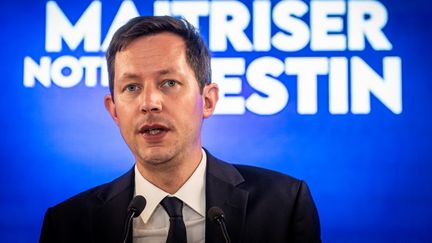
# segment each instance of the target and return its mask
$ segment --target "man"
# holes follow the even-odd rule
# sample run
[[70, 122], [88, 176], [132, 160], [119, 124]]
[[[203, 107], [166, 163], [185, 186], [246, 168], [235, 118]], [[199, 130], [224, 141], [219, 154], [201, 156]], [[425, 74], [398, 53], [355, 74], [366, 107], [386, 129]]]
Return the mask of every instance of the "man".
[[110, 82], [110, 94], [105, 97], [105, 105], [119, 129], [136, 160], [134, 168], [124, 175], [109, 183], [86, 191], [48, 210], [45, 216], [40, 242], [121, 242], [129, 202], [136, 195], [142, 195], [146, 198], [147, 204], [140, 216], [133, 221], [132, 232], [128, 237], [128, 241], [141, 242], [208, 242], [225, 242], [220, 226], [205, 215], [214, 205], [223, 211], [228, 235], [232, 242], [320, 242], [320, 229], [318, 215], [307, 186], [304, 182], [279, 173], [248, 166], [232, 165], [217, 159], [201, 147], [201, 130], [203, 119], [211, 117], [218, 99], [218, 86], [210, 81], [210, 55], [202, 39], [197, 32], [187, 21], [166, 17], [138, 17], [131, 20], [116, 32], [107, 51], [107, 58]]

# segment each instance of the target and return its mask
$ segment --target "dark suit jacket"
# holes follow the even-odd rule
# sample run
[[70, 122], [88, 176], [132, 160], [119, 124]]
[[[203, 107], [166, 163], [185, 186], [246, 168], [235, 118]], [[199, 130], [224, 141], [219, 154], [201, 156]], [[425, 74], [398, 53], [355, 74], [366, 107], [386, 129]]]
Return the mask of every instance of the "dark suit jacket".
[[[208, 158], [206, 184], [206, 209], [216, 205], [221, 208], [225, 215], [226, 226], [232, 242], [320, 242], [320, 226], [317, 211], [307, 185], [303, 182], [281, 173], [249, 166], [229, 164], [217, 159], [207, 152]], [[40, 242], [120, 242], [128, 205], [134, 194], [134, 172], [132, 168], [129, 172], [109, 183], [94, 188], [77, 195], [56, 206], [48, 209], [45, 216], [41, 234]], [[206, 243], [224, 243], [220, 227], [206, 218]], [[131, 242], [131, 234], [129, 234], [129, 242]]]

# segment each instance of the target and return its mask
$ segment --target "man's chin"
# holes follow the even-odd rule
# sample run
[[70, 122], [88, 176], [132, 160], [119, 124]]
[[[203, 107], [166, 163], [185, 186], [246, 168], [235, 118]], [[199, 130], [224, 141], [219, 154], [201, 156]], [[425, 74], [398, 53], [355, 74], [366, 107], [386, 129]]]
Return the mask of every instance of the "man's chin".
[[146, 149], [145, 153], [141, 153], [139, 157], [139, 162], [143, 164], [143, 166], [160, 166], [165, 165], [173, 161], [174, 155], [173, 151], [171, 151], [161, 148], [152, 148], [150, 149]]

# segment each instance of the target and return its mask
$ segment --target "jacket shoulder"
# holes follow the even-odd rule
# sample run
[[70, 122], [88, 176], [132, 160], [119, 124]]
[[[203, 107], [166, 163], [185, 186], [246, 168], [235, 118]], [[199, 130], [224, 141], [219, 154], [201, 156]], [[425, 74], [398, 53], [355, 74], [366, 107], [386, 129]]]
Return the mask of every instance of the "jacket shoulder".
[[103, 202], [111, 199], [124, 190], [133, 187], [133, 179], [134, 177], [133, 172], [133, 168], [126, 173], [110, 182], [93, 187], [73, 196], [58, 204], [51, 208], [58, 209], [65, 209], [71, 207], [76, 207], [89, 208], [92, 204], [103, 203]]
[[[249, 234], [254, 234], [255, 230], [268, 231], [265, 235], [277, 235], [277, 238], [273, 239], [272, 242], [281, 242], [285, 239], [290, 242], [321, 242], [320, 237], [320, 226], [318, 213], [308, 186], [304, 181], [282, 173], [252, 166], [240, 165], [233, 165], [243, 177], [245, 181], [239, 187], [249, 192], [248, 203], [248, 220], [251, 222], [261, 222], [261, 228], [256, 228], [252, 225], [248, 226]], [[277, 225], [285, 227], [270, 227], [268, 228], [262, 225]]]
[[[45, 215], [41, 231], [40, 242], [87, 242], [92, 237], [99, 237], [102, 235], [109, 235], [111, 234], [101, 234], [97, 235], [94, 230], [106, 221], [114, 219], [122, 221], [124, 212], [125, 214], [127, 204], [133, 192], [133, 169], [120, 177], [108, 183], [89, 189], [74, 196], [48, 209]], [[111, 235], [116, 233], [113, 231]]]

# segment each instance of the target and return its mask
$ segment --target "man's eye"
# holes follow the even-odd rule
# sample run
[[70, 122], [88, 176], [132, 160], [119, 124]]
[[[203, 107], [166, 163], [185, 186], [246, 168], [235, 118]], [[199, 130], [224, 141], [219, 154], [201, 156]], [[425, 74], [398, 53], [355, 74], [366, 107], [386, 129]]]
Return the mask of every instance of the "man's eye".
[[138, 87], [137, 85], [133, 84], [129, 85], [127, 85], [125, 89], [126, 91], [131, 92], [137, 91]]
[[162, 86], [175, 87], [173, 86], [177, 85], [177, 81], [173, 80], [168, 80], [162, 84], [164, 85]]

